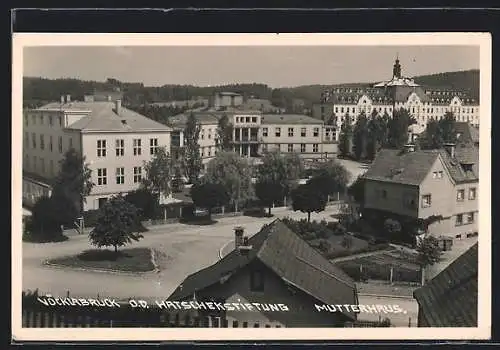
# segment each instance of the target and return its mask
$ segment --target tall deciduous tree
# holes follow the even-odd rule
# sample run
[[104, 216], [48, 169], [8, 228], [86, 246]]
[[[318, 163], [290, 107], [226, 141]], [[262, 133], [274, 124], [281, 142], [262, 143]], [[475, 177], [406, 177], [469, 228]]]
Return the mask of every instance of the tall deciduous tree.
[[360, 160], [365, 158], [367, 149], [368, 139], [368, 120], [364, 112], [359, 115], [354, 127], [353, 134], [353, 150], [355, 159]]
[[320, 212], [324, 210], [326, 206], [327, 201], [327, 197], [325, 193], [320, 191], [317, 187], [310, 184], [304, 184], [306, 185], [301, 185], [296, 188], [291, 192], [292, 200], [293, 201], [292, 206], [294, 211], [300, 211], [308, 214], [308, 222], [310, 222], [310, 217], [312, 212]]
[[183, 158], [183, 167], [185, 175], [190, 183], [194, 183], [197, 182], [202, 168], [202, 161], [200, 151], [199, 140], [200, 126], [197, 122], [195, 115], [191, 112], [188, 117], [184, 132], [185, 143], [184, 147]]
[[342, 164], [335, 160], [329, 160], [328, 162], [322, 163], [316, 173], [308, 182], [308, 183], [312, 184], [322, 191], [326, 194], [330, 195], [336, 193], [344, 192], [347, 188], [347, 187], [352, 175], [350, 173]]
[[207, 209], [208, 213], [209, 221], [211, 218], [213, 208], [226, 205], [229, 201], [230, 197], [223, 185], [216, 183], [212, 183], [204, 182], [206, 183], [196, 184], [192, 187], [190, 192], [192, 200], [196, 206]]
[[229, 195], [231, 203], [234, 203], [237, 209], [240, 204], [244, 203], [253, 197], [254, 193], [251, 175], [252, 174], [250, 166], [246, 159], [243, 158], [234, 152], [219, 152], [207, 165], [206, 173], [202, 180], [203, 183], [221, 184]]
[[134, 241], [138, 241], [144, 236], [138, 232], [139, 230], [139, 219], [137, 207], [124, 200], [122, 196], [116, 196], [109, 199], [99, 210], [99, 215], [95, 227], [89, 234], [89, 238], [92, 245], [99, 247], [113, 247], [116, 254], [119, 248]]
[[351, 118], [347, 112], [342, 123], [341, 130], [339, 137], [339, 142], [338, 147], [339, 151], [339, 155], [343, 157], [347, 157], [351, 155], [353, 136], [353, 129], [352, 125]]
[[170, 156], [164, 147], [159, 147], [149, 162], [144, 162], [145, 177], [142, 180], [142, 186], [160, 199], [160, 196], [167, 197], [171, 194], [171, 182], [173, 175], [173, 164]]
[[421, 268], [421, 284], [424, 285], [425, 281], [425, 269], [429, 266], [433, 265], [441, 260], [442, 251], [439, 246], [439, 240], [433, 236], [429, 235], [419, 240], [416, 251], [418, 252], [417, 260]]
[[388, 124], [387, 147], [395, 149], [401, 149], [404, 145], [408, 143], [409, 129], [410, 126], [416, 123], [416, 121], [410, 114], [406, 109], [402, 108], [393, 112], [393, 117], [389, 120]]
[[30, 225], [29, 229], [34, 236], [49, 238], [60, 235], [61, 233], [61, 225], [66, 226], [72, 225], [77, 213], [74, 203], [66, 196], [59, 193], [55, 193], [50, 197], [43, 197], [38, 200], [33, 207]]
[[272, 216], [271, 211], [273, 206], [275, 202], [281, 201], [285, 196], [285, 188], [278, 182], [273, 182], [273, 180], [259, 179], [255, 185], [255, 193], [257, 198], [259, 199], [263, 206], [267, 207], [269, 216]]
[[437, 149], [442, 148], [445, 143], [455, 143], [457, 138], [456, 136], [457, 134], [455, 128], [455, 118], [452, 112], [446, 112], [443, 118], [439, 120], [435, 120], [433, 119], [428, 122], [423, 137], [419, 138], [419, 143], [422, 149]]
[[368, 130], [367, 156], [367, 159], [372, 160], [374, 159], [377, 153], [387, 142], [388, 124], [390, 118], [386, 111], [382, 116], [378, 114], [372, 117], [368, 122], [367, 128]]
[[229, 120], [228, 116], [224, 113], [220, 119], [219, 118], [217, 132], [218, 146], [220, 151], [229, 151], [232, 149], [233, 127]]
[[78, 153], [74, 148], [70, 148], [65, 154], [60, 163], [61, 166], [60, 171], [56, 179], [53, 191], [61, 196], [65, 196], [71, 200], [76, 210], [81, 211], [88, 195], [89, 195], [94, 185], [92, 181], [91, 171], [88, 163], [86, 163], [85, 158]]
[[138, 210], [140, 216], [144, 219], [151, 219], [155, 218], [159, 211], [159, 206], [158, 195], [154, 194], [150, 191], [145, 188], [140, 188], [136, 190], [129, 192], [124, 198], [125, 200], [135, 206]]

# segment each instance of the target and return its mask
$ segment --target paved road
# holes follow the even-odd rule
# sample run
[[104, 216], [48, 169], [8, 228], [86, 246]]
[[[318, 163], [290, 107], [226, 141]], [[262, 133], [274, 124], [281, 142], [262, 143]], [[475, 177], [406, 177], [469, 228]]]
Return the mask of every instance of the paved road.
[[[53, 295], [65, 295], [68, 290], [74, 295], [85, 297], [93, 297], [97, 296], [124, 299], [131, 297], [139, 297], [149, 300], [163, 299], [168, 297], [186, 276], [212, 264], [217, 261], [219, 248], [233, 237], [233, 226], [242, 225], [250, 235], [259, 231], [263, 224], [271, 222], [275, 218], [232, 217], [220, 219], [216, 225], [204, 226], [177, 224], [172, 224], [159, 227], [152, 227], [143, 240], [132, 245], [136, 247], [153, 247], [164, 255], [158, 261], [160, 272], [137, 276], [58, 269], [42, 265], [44, 260], [61, 256], [77, 254], [82, 251], [91, 248], [86, 235], [71, 236], [69, 240], [64, 242], [43, 244], [23, 243], [23, 289], [38, 289], [42, 292], [49, 293]], [[279, 208], [274, 210], [275, 217], [284, 217], [305, 218], [306, 214], [292, 212], [288, 210]], [[329, 207], [325, 212], [311, 215], [313, 219], [318, 220], [325, 219], [337, 212], [336, 207]]]

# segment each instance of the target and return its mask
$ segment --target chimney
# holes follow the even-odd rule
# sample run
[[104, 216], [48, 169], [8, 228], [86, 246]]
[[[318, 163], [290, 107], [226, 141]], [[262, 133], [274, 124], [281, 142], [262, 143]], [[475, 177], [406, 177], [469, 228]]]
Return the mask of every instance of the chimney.
[[234, 228], [235, 238], [235, 249], [238, 249], [243, 243], [244, 228], [240, 226], [238, 226]]
[[71, 95], [67, 94], [69, 95], [66, 95], [66, 103], [70, 103], [71, 101]]
[[413, 144], [408, 144], [404, 145], [404, 152], [407, 153], [414, 152], [415, 150], [415, 145]]
[[240, 254], [244, 256], [248, 256], [248, 253], [251, 251], [252, 247], [253, 246], [249, 245], [249, 240], [247, 236], [244, 236], [243, 238], [243, 242], [240, 246], [239, 244], [238, 248], [237, 248]]
[[59, 100], [61, 100], [61, 104], [64, 104], [65, 102], [65, 96], [63, 95], [61, 95], [61, 99]]
[[115, 102], [115, 112], [118, 116], [119, 115], [121, 114], [121, 100], [119, 99], [118, 98]]
[[455, 143], [445, 143], [443, 146], [444, 148], [447, 152], [451, 158], [455, 158]]

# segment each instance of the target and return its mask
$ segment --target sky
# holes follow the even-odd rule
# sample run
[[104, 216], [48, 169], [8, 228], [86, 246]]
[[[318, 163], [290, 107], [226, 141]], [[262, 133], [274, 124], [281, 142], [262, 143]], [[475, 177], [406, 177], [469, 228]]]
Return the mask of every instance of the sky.
[[395, 58], [398, 54], [402, 67], [402, 74], [409, 77], [428, 74], [471, 69], [479, 69], [479, 46], [385, 46], [381, 47], [343, 46], [282, 46], [278, 47], [260, 46], [221, 47], [211, 46], [189, 46], [93, 47], [89, 46], [59, 47], [24, 47], [23, 76], [54, 78], [76, 78], [84, 80], [104, 81], [108, 78], [114, 78], [124, 82], [140, 82], [147, 86], [161, 86], [167, 84], [190, 84], [200, 86], [218, 85], [236, 83], [262, 83], [274, 88], [314, 84], [335, 84], [361, 82], [376, 82], [390, 79]]

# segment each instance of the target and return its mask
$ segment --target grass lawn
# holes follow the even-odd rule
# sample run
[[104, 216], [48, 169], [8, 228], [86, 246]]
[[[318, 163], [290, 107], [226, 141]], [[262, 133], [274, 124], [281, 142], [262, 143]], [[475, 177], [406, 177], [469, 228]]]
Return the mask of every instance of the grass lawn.
[[367, 256], [340, 261], [334, 263], [354, 278], [359, 277], [360, 264], [368, 279], [381, 280], [389, 281], [391, 266], [393, 269], [393, 277], [394, 281], [411, 282], [420, 282], [420, 268], [416, 261], [416, 256], [399, 250], [395, 248], [387, 251], [383, 251]]
[[111, 270], [127, 272], [146, 272], [154, 270], [154, 266], [151, 260], [151, 250], [147, 248], [120, 249], [116, 255], [114, 250], [104, 249], [97, 249], [87, 250], [77, 255], [64, 257], [54, 259], [47, 261], [51, 264], [55, 264], [69, 267], [73, 267], [89, 269], [107, 270]]

